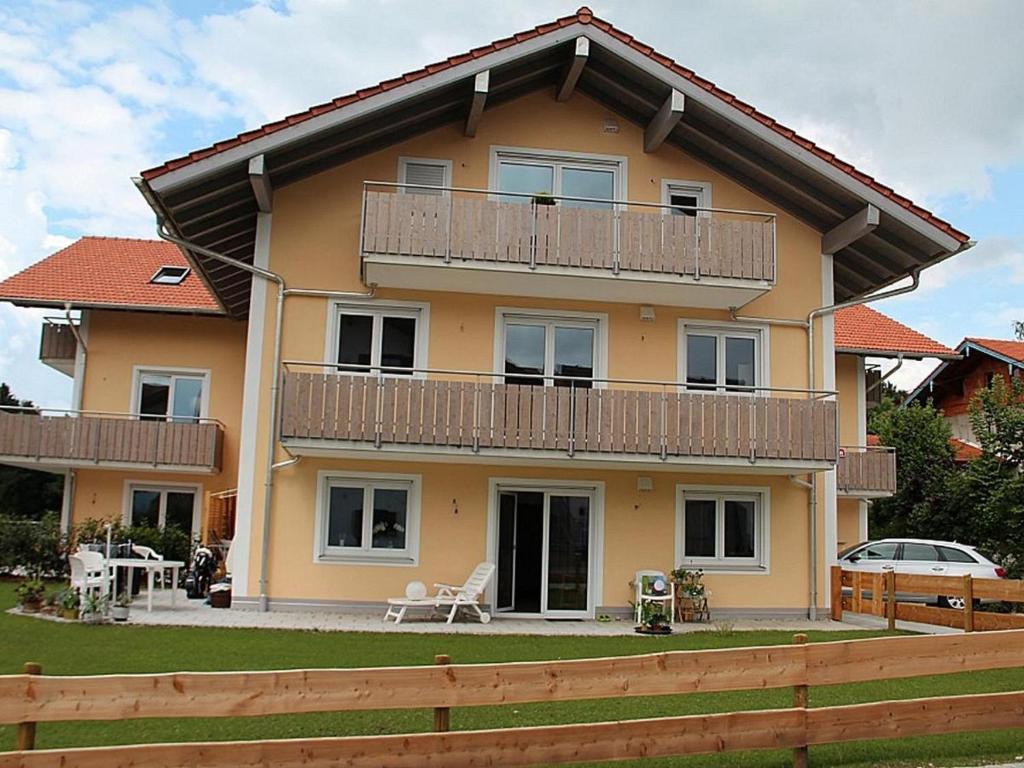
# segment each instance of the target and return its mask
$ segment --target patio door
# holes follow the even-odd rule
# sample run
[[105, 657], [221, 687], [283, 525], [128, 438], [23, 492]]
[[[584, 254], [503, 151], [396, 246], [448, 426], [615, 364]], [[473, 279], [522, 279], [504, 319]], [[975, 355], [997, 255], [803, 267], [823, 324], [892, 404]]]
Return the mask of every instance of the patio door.
[[496, 551], [497, 561], [496, 610], [517, 615], [577, 618], [588, 616], [591, 604], [594, 526], [593, 522], [594, 494], [591, 490], [570, 489], [517, 489], [503, 488], [499, 490]]

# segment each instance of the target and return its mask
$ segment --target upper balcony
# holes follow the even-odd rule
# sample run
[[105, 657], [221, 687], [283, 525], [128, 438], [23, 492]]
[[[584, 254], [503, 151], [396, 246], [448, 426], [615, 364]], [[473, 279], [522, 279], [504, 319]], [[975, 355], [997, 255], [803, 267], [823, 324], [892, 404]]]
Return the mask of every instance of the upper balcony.
[[223, 430], [218, 422], [206, 419], [195, 421], [140, 420], [137, 414], [124, 414], [17, 408], [0, 406], [0, 463], [44, 469], [90, 468], [107, 469], [131, 469], [199, 474], [215, 474], [221, 470]]
[[41, 332], [39, 358], [41, 362], [69, 376], [73, 376], [77, 347], [77, 340], [73, 323], [61, 318], [49, 318], [44, 318]]
[[406, 369], [406, 375], [336, 371], [337, 365], [288, 361], [283, 376], [280, 438], [292, 454], [423, 460], [487, 461], [554, 466], [642, 466], [649, 469], [676, 469], [688, 465], [735, 471], [785, 473], [831, 469], [838, 457], [835, 393], [790, 389], [744, 388], [739, 391], [686, 391], [676, 382], [558, 378], [560, 386], [519, 383], [504, 383], [504, 376], [466, 371]]
[[837, 491], [840, 496], [863, 498], [883, 498], [893, 495], [896, 490], [896, 464], [895, 449], [883, 446], [845, 446], [840, 448], [837, 466]]
[[771, 289], [776, 281], [776, 223], [774, 213], [673, 206], [641, 202], [513, 193], [368, 181], [364, 185], [360, 247], [364, 281], [384, 287], [726, 309], [742, 306]]

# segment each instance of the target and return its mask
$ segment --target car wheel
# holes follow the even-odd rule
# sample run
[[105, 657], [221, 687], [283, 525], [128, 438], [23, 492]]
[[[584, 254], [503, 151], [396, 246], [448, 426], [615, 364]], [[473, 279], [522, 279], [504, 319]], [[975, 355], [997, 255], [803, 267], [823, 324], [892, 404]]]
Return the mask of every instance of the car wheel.
[[939, 596], [937, 600], [939, 607], [952, 609], [955, 610], [964, 610], [965, 606], [965, 599], [961, 596]]

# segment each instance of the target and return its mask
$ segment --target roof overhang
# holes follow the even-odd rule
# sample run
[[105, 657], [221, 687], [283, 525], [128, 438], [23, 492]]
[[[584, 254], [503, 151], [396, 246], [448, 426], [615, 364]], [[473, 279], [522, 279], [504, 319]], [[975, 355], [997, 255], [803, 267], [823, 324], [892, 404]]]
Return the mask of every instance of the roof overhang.
[[8, 302], [16, 306], [30, 308], [51, 308], [77, 310], [83, 309], [159, 313], [164, 314], [168, 313], [222, 317], [226, 315], [223, 311], [205, 308], [194, 308], [177, 306], [139, 305], [120, 303], [109, 303], [85, 301], [73, 301], [38, 299], [34, 299], [22, 297], [12, 297], [0, 295], [0, 302]]
[[[262, 168], [274, 188], [285, 186], [362, 155], [443, 125], [466, 120], [472, 104], [477, 74], [488, 71], [487, 108], [542, 88], [552, 88], [552, 99], [576, 58], [578, 37], [589, 39], [587, 61], [577, 74], [576, 89], [639, 125], [649, 126], [674, 90], [685, 96], [685, 109], [664, 140], [733, 178], [822, 233], [830, 231], [871, 204], [880, 211], [877, 227], [834, 254], [835, 301], [865, 296], [967, 248], [969, 244], [826, 159], [829, 154], [809, 149], [755, 116], [753, 110], [684, 75], [625, 40], [590, 23], [578, 21], [479, 55], [472, 54], [411, 80], [397, 79], [370, 95], [308, 117], [224, 149], [213, 147], [205, 156], [167, 171], [148, 172], [138, 186], [156, 211], [179, 237], [239, 260], [252, 262], [259, 205], [249, 173], [249, 159], [263, 155]], [[233, 267], [192, 252], [188, 256], [232, 317], [245, 316], [249, 302], [250, 276]]]
[[962, 357], [956, 354], [939, 354], [908, 351], [839, 347], [835, 347], [836, 354], [844, 354], [867, 357], [913, 360], [933, 359], [948, 360], [956, 360]]

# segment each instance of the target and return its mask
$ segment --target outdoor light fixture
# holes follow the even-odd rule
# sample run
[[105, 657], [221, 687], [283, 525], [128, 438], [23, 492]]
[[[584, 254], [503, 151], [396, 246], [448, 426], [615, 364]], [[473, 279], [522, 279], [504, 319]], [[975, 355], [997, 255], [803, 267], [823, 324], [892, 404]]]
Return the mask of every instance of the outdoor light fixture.
[[655, 311], [653, 306], [647, 305], [640, 305], [640, 321], [653, 322], [655, 319]]

